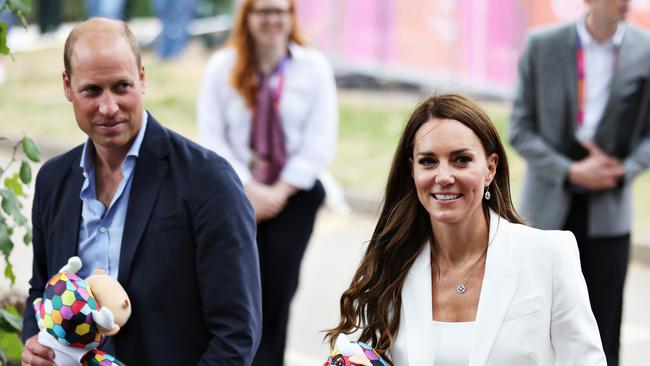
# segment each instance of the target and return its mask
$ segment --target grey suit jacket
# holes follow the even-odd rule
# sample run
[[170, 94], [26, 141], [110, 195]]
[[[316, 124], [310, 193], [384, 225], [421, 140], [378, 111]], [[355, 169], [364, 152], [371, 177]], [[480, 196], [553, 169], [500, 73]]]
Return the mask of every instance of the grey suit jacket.
[[[544, 229], [557, 229], [562, 228], [569, 210], [571, 197], [566, 178], [571, 161], [569, 157], [570, 148], [575, 141], [575, 127], [577, 104], [576, 47], [577, 33], [575, 21], [567, 24], [539, 30], [530, 35], [519, 65], [519, 79], [509, 127], [509, 138], [512, 145], [527, 162], [520, 212], [533, 226]], [[591, 192], [589, 204], [589, 236], [596, 237], [622, 235], [630, 232], [632, 208], [631, 185], [633, 178], [650, 166], [650, 35], [639, 29], [628, 25], [621, 45], [618, 62], [611, 85], [609, 100], [593, 141], [604, 151], [617, 157], [623, 162], [626, 174], [618, 188]]]

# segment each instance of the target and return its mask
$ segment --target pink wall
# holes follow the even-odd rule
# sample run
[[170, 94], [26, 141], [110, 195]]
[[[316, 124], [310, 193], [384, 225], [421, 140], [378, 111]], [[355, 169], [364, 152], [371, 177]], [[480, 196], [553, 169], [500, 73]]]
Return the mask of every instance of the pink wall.
[[[386, 70], [396, 70], [436, 80], [452, 81], [462, 87], [493, 88], [507, 90], [513, 87], [517, 62], [522, 49], [526, 33], [530, 28], [556, 22], [572, 20], [584, 10], [584, 0], [362, 0], [297, 0], [301, 28], [310, 40], [338, 63], [376, 70], [378, 66]], [[650, 30], [650, 0], [632, 0], [629, 19], [632, 23]]]
[[396, 2], [394, 15], [395, 19], [394, 37], [390, 38], [394, 43], [395, 57], [392, 63], [422, 72], [444, 73], [454, 75], [459, 71], [457, 53], [455, 49], [457, 37], [456, 8], [449, 5], [449, 1], [432, 1], [420, 2], [419, 6], [404, 6], [403, 2]]

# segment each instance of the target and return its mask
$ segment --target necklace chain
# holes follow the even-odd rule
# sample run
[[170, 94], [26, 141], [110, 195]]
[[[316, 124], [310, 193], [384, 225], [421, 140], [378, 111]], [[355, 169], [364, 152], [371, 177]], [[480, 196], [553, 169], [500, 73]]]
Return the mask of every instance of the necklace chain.
[[[489, 239], [487, 244], [482, 254], [472, 266], [472, 269], [470, 273], [464, 281], [460, 283], [456, 286], [456, 292], [460, 295], [464, 294], [467, 290], [467, 284], [473, 275], [480, 262], [487, 254], [488, 250], [496, 236], [496, 234]], [[495, 231], [498, 230], [499, 221], [497, 221], [497, 227]], [[489, 227], [489, 220], [488, 225]], [[489, 236], [489, 231], [488, 234]]]
[[483, 252], [476, 262], [472, 265], [472, 269], [470, 273], [466, 279], [455, 287], [458, 294], [463, 295], [466, 291], [466, 285], [471, 278], [483, 257], [486, 255], [489, 246], [488, 244]]

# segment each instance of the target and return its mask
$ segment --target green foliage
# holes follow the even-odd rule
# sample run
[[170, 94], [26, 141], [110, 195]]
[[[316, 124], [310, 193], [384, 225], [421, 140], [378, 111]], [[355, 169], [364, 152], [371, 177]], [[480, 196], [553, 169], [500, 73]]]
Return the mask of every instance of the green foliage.
[[[35, 142], [25, 135], [18, 143], [14, 145], [10, 160], [5, 167], [0, 165], [0, 252], [4, 258], [5, 264], [4, 276], [9, 280], [12, 286], [15, 284], [16, 279], [10, 257], [15, 245], [12, 238], [16, 228], [24, 230], [23, 243], [28, 246], [32, 240], [31, 228], [26, 217], [22, 213], [23, 204], [20, 200], [26, 198], [25, 188], [32, 181], [32, 170], [29, 162], [40, 162], [41, 154]], [[22, 317], [19, 311], [12, 305], [4, 303], [0, 305], [0, 365], [13, 364], [19, 364], [23, 348], [20, 336], [22, 332]], [[0, 12], [7, 11], [18, 17], [23, 26], [27, 29], [27, 22], [26, 17], [31, 7], [31, 0], [5, 0], [0, 6]], [[0, 21], [0, 54], [9, 54], [10, 50], [7, 46], [7, 36], [8, 24]], [[17, 154], [20, 146], [26, 159], [22, 159], [18, 171], [13, 172], [12, 165], [18, 161]], [[0, 136], [0, 143], [11, 143], [8, 139]]]
[[0, 365], [8, 364], [8, 361], [18, 362], [20, 359], [22, 351], [22, 344], [19, 335], [22, 331], [22, 318], [19, 311], [13, 305], [8, 305], [3, 308], [0, 308]]
[[6, 308], [0, 309], [0, 330], [7, 331], [11, 331], [22, 332], [22, 319], [19, 313], [15, 307], [11, 306], [7, 306]]
[[[29, 223], [22, 211], [23, 207], [22, 200], [26, 199], [26, 186], [32, 182], [31, 162], [41, 161], [41, 153], [34, 141], [27, 137], [23, 137], [18, 143], [14, 144], [10, 160], [6, 165], [0, 167], [0, 254], [4, 257], [5, 269], [3, 274], [10, 282], [13, 287], [16, 279], [10, 257], [15, 245], [12, 237], [16, 229], [24, 231], [22, 240], [25, 245], [31, 244], [32, 235]], [[19, 336], [22, 331], [22, 318], [19, 313], [12, 305], [1, 305], [0, 310], [0, 366], [10, 362], [19, 362], [22, 351], [22, 344]], [[8, 139], [0, 137], [0, 143], [11, 143]], [[14, 167], [14, 163], [20, 162], [19, 168]], [[20, 160], [17, 155], [23, 155], [25, 159]]]
[[3, 22], [1, 23], [0, 24], [0, 53], [5, 55], [9, 53], [9, 48], [7, 47], [6, 40], [7, 34], [8, 24], [4, 22]]
[[[5, 0], [0, 7], [0, 12], [7, 10], [14, 14], [14, 15], [18, 17], [22, 25], [27, 29], [27, 21], [26, 17], [29, 12], [31, 8], [31, 0]], [[0, 22], [0, 54], [6, 55], [10, 53], [10, 49], [7, 47], [6, 40], [8, 28], [8, 24], [5, 22]]]
[[[5, 277], [10, 280], [12, 285], [15, 283], [15, 278], [12, 265], [9, 258], [15, 245], [12, 239], [12, 234], [18, 229], [25, 231], [23, 238], [23, 242], [28, 246], [31, 242], [31, 228], [27, 219], [22, 211], [23, 207], [21, 200], [26, 199], [26, 186], [31, 182], [32, 178], [30, 163], [24, 159], [20, 162], [20, 168], [14, 172], [13, 165], [19, 161], [17, 156], [20, 150], [25, 157], [33, 162], [40, 161], [41, 155], [40, 151], [32, 139], [24, 136], [19, 142], [14, 145], [10, 160], [5, 167], [0, 167], [0, 178], [5, 178], [1, 181], [0, 188], [0, 252], [4, 256], [6, 267], [4, 274]], [[8, 142], [8, 140], [3, 138], [4, 142]]]

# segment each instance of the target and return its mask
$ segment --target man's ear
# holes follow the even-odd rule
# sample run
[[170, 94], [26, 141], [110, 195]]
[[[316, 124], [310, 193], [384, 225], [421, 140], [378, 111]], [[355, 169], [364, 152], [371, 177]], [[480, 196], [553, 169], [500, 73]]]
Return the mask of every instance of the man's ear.
[[146, 79], [146, 75], [144, 66], [141, 66], [139, 72], [139, 77], [141, 85], [141, 88], [142, 94], [145, 94], [147, 85]]
[[64, 93], [68, 101], [72, 101], [72, 97], [71, 99], [72, 94], [70, 78], [65, 69], [62, 73], [62, 77], [64, 90]]

